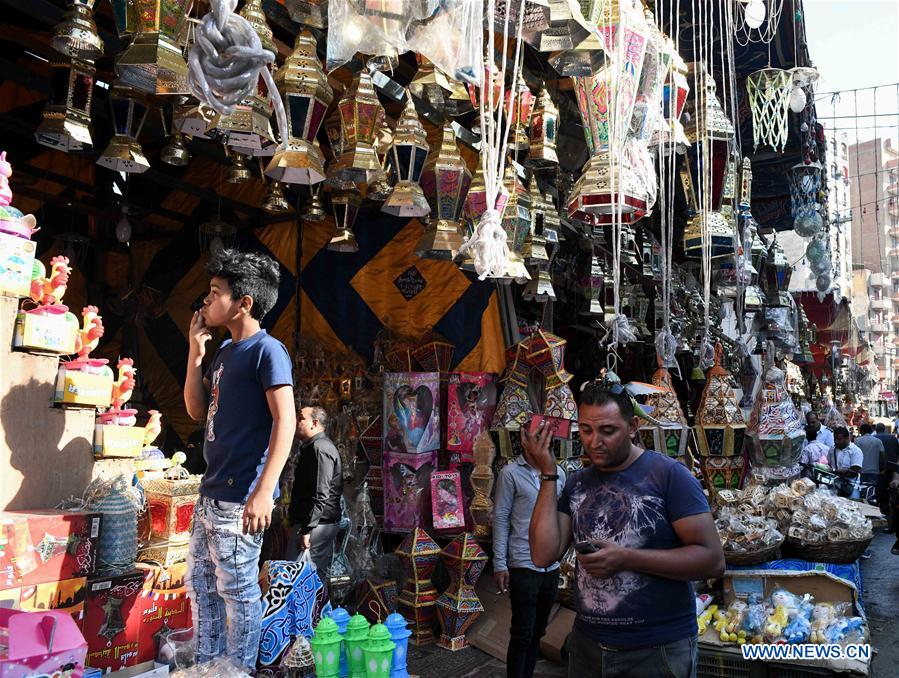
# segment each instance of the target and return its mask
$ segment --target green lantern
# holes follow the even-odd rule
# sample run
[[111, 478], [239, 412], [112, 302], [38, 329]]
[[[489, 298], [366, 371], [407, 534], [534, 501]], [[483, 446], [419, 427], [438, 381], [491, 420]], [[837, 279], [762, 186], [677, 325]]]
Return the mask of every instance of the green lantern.
[[389, 678], [391, 672], [393, 653], [396, 645], [391, 639], [389, 629], [383, 624], [377, 624], [371, 627], [367, 640], [364, 645], [365, 678]]
[[310, 641], [313, 651], [316, 675], [320, 678], [335, 678], [339, 676], [340, 668], [340, 650], [341, 640], [336, 622], [328, 617], [324, 617], [315, 629], [315, 634]]
[[365, 678], [366, 674], [364, 651], [364, 645], [368, 639], [369, 633], [369, 622], [361, 615], [357, 613], [350, 618], [344, 638], [349, 668], [349, 678]]

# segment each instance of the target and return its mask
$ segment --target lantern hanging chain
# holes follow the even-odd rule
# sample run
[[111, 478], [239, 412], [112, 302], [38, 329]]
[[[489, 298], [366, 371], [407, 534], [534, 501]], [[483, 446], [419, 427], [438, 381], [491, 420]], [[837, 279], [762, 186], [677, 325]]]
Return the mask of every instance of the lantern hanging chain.
[[275, 54], [263, 47], [259, 36], [247, 20], [235, 12], [238, 0], [210, 0], [210, 10], [200, 22], [194, 33], [195, 40], [188, 57], [189, 73], [188, 82], [192, 95], [222, 116], [230, 115], [241, 102], [252, 95], [261, 76], [265, 83], [274, 108], [281, 138], [281, 148], [286, 148], [287, 136], [287, 121], [283, 101], [268, 66], [275, 64]]
[[[737, 42], [740, 46], [745, 47], [751, 43], [765, 43], [770, 44], [776, 34], [783, 8], [783, 0], [768, 0], [768, 8], [765, 12], [765, 17], [757, 28], [753, 28], [747, 23], [745, 14], [752, 2], [745, 3], [742, 19], [739, 24], [734, 20], [734, 28], [731, 32], [735, 34]], [[758, 0], [759, 4], [765, 7], [764, 0]]]

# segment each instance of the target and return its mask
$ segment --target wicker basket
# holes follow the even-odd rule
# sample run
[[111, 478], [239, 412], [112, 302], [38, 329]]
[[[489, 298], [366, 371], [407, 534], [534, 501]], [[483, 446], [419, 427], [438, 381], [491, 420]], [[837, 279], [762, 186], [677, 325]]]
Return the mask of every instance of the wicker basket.
[[818, 562], [844, 564], [854, 563], [865, 551], [873, 538], [873, 536], [863, 540], [830, 542], [816, 544], [799, 542], [788, 538], [783, 545], [783, 557], [791, 557], [813, 562]]
[[774, 544], [756, 550], [740, 552], [724, 551], [725, 560], [727, 565], [741, 566], [754, 565], [760, 564], [778, 558], [781, 545], [783, 542], [782, 540]]

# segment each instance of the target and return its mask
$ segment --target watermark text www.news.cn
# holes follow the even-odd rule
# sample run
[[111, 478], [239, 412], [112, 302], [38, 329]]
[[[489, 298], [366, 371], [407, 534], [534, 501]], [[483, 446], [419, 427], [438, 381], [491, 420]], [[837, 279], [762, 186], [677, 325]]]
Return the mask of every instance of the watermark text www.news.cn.
[[797, 662], [817, 660], [828, 660], [851, 659], [866, 661], [870, 658], [871, 649], [869, 644], [851, 644], [844, 646], [836, 644], [745, 644], [741, 646], [742, 655], [745, 660], [780, 661]]

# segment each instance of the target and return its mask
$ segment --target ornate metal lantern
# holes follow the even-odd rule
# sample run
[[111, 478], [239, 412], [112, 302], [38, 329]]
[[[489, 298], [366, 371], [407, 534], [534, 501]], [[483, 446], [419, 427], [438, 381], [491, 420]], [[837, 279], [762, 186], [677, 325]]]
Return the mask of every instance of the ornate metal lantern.
[[532, 115], [531, 122], [529, 151], [525, 164], [536, 169], [543, 169], [558, 166], [557, 142], [559, 118], [559, 111], [545, 87], [539, 92]]
[[53, 29], [51, 44], [55, 50], [73, 59], [92, 60], [103, 58], [103, 42], [98, 33], [92, 14], [96, 0], [71, 0], [69, 9], [64, 16], [63, 21]]
[[706, 211], [701, 209], [694, 188], [693, 179], [687, 167], [682, 167], [680, 174], [681, 181], [688, 205], [688, 218], [687, 225], [684, 231], [684, 252], [687, 257], [701, 258], [706, 239], [703, 234], [704, 227], [706, 229], [711, 258], [733, 257], [734, 251], [734, 243], [736, 235], [733, 223], [719, 210]]
[[581, 277], [579, 285], [587, 304], [579, 313], [584, 316], [595, 317], [603, 317], [604, 311], [600, 299], [604, 283], [605, 271], [601, 261], [597, 255], [593, 254], [590, 258], [589, 263], [589, 270]]
[[285, 196], [282, 183], [278, 181], [272, 181], [269, 185], [268, 191], [261, 204], [262, 209], [270, 213], [282, 213], [289, 210], [290, 206]]
[[358, 215], [358, 210], [361, 203], [361, 198], [358, 192], [343, 191], [331, 195], [331, 203], [336, 229], [335, 235], [331, 239], [326, 248], [340, 252], [355, 252], [359, 249], [353, 229]]
[[[182, 39], [188, 13], [194, 0], [124, 0], [125, 4], [131, 6], [135, 34], [131, 45], [115, 59], [116, 74], [123, 82], [139, 91], [156, 95], [189, 94], [187, 81], [188, 67], [178, 43]], [[119, 14], [126, 13], [128, 8], [118, 9]], [[113, 8], [121, 3], [113, 2]]]
[[374, 144], [379, 120], [384, 117], [384, 111], [375, 93], [370, 74], [366, 71], [362, 71], [337, 104], [341, 120], [341, 131], [344, 141], [343, 148], [333, 168], [336, 179], [358, 183], [368, 183], [381, 168]]
[[571, 9], [571, 3], [567, 0], [529, 0], [528, 5], [538, 9], [543, 16], [535, 16], [528, 24], [523, 27], [523, 39], [534, 48], [542, 52], [558, 52], [572, 49], [583, 41], [588, 36], [588, 30], [575, 16]]
[[[517, 92], [511, 109], [508, 147], [511, 151], [518, 152], [528, 151], [529, 141], [527, 128], [535, 102], [535, 97], [522, 78], [518, 83]], [[509, 111], [509, 100], [511, 96], [511, 90], [505, 96], [504, 112]]]
[[50, 93], [43, 114], [43, 119], [35, 133], [35, 140], [40, 144], [65, 152], [80, 151], [93, 145], [90, 130], [93, 85], [96, 71], [92, 62], [73, 58], [70, 63], [62, 62], [51, 62]]
[[328, 20], [328, 4], [329, 0], [286, 0], [284, 4], [292, 20], [303, 25], [309, 26], [322, 30], [327, 28]]
[[596, 73], [606, 65], [608, 61], [601, 41], [598, 36], [593, 33], [589, 33], [572, 48], [551, 52], [547, 59], [550, 66], [560, 75], [564, 77], [585, 77]]
[[785, 385], [785, 372], [771, 363], [765, 373], [763, 382], [750, 418], [747, 434], [749, 441], [750, 459], [753, 466], [790, 466], [798, 462], [805, 438], [804, 425], [800, 414], [794, 405]]
[[684, 128], [680, 120], [685, 107], [690, 89], [687, 65], [674, 48], [670, 38], [666, 38], [672, 58], [670, 76], [663, 86], [663, 95], [662, 100], [664, 121], [658, 133], [653, 135], [651, 139], [652, 145], [657, 145], [661, 140], [663, 152], [673, 147], [676, 152], [682, 153], [689, 144]]
[[266, 175], [283, 183], [311, 185], [325, 180], [324, 159], [316, 139], [327, 109], [333, 99], [333, 93], [316, 55], [316, 41], [311, 32], [304, 29], [297, 35], [294, 50], [274, 76], [278, 89], [282, 96], [287, 114], [287, 130], [281, 132], [286, 138], [287, 147], [276, 152], [266, 169]]
[[396, 184], [382, 207], [383, 212], [400, 217], [424, 217], [432, 211], [419, 184], [429, 149], [426, 133], [419, 120], [411, 96], [407, 96], [407, 103], [398, 121], [392, 142], [386, 154], [387, 163], [396, 178]]
[[475, 591], [475, 585], [486, 564], [487, 556], [477, 543], [474, 535], [464, 534], [453, 539], [441, 552], [441, 557], [450, 575], [451, 583], [437, 601], [437, 612], [442, 632], [438, 645], [451, 651], [461, 650], [467, 646], [465, 632], [484, 610]]
[[743, 415], [731, 384], [731, 375], [722, 367], [723, 353], [722, 345], [717, 344], [715, 354], [715, 363], [708, 371], [706, 384], [697, 411], [695, 421], [695, 431], [700, 452], [703, 457], [730, 457], [742, 453], [743, 441], [746, 427]]
[[[226, 138], [227, 145], [247, 155], [254, 156], [270, 156], [274, 154], [276, 145], [271, 125], [272, 108], [269, 91], [260, 73], [254, 93], [240, 103], [230, 115], [218, 117], [211, 126]], [[261, 0], [248, 0], [239, 14], [247, 20], [259, 37], [263, 48], [277, 54], [277, 50], [273, 41], [273, 32], [267, 23]]]
[[459, 152], [452, 127], [447, 125], [443, 130], [442, 144], [439, 149], [431, 153], [425, 165], [421, 178], [421, 186], [431, 208], [431, 219], [416, 247], [416, 253], [425, 258], [453, 260], [462, 242], [462, 225], [460, 219], [464, 201], [472, 181], [472, 176]]
[[684, 463], [690, 432], [690, 428], [673, 387], [671, 375], [667, 369], [661, 365], [661, 359], [660, 365], [652, 377], [652, 384], [663, 389], [661, 393], [649, 393], [646, 398], [646, 404], [652, 408], [651, 415], [657, 423], [645, 422], [640, 425], [639, 434], [646, 449], [659, 451]]
[[101, 156], [97, 160], [98, 165], [114, 171], [129, 173], [141, 173], [149, 169], [150, 165], [137, 138], [147, 114], [147, 108], [135, 90], [117, 81], [109, 92], [115, 134]]
[[786, 256], [775, 235], [769, 247], [767, 259], [765, 266], [766, 294], [767, 304], [774, 307], [791, 307], [792, 305], [789, 293], [789, 285], [792, 274], [792, 268], [787, 260]]
[[509, 254], [507, 272], [508, 278], [526, 282], [530, 277], [521, 254], [531, 225], [530, 198], [512, 163], [507, 162], [504, 180], [504, 186], [510, 197], [502, 213], [502, 225], [507, 235], [507, 242], [509, 249]]
[[[452, 95], [453, 87], [448, 77], [423, 55], [417, 54], [418, 70], [408, 86], [413, 95], [425, 101], [438, 111], [444, 111], [447, 99]], [[464, 98], [468, 99], [467, 92]]]

